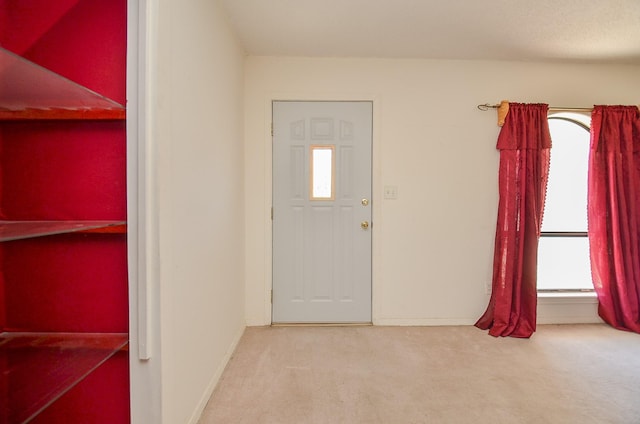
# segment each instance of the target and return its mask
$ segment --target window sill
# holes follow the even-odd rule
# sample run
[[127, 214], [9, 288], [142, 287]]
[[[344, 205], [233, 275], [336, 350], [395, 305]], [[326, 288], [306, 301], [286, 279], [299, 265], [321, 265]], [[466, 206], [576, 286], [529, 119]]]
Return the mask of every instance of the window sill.
[[539, 292], [537, 296], [539, 303], [544, 304], [598, 304], [597, 296], [595, 292]]
[[597, 298], [595, 291], [582, 292], [568, 291], [557, 291], [555, 292], [538, 292], [537, 294], [538, 298], [574, 298]]
[[597, 323], [602, 322], [598, 315], [598, 300], [595, 292], [543, 292], [538, 293], [537, 312], [537, 322], [540, 324], [566, 324]]

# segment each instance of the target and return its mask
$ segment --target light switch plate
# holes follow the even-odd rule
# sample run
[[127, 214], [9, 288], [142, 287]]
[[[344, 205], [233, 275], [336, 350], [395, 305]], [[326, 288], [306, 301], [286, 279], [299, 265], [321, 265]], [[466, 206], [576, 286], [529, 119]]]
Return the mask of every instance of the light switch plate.
[[384, 186], [384, 198], [393, 200], [397, 199], [398, 192], [397, 187], [398, 186]]

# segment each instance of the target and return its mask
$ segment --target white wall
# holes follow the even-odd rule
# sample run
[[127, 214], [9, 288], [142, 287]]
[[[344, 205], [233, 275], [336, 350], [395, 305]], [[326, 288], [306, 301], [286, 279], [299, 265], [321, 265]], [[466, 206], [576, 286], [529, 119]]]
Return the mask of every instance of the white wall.
[[158, 231], [156, 237], [159, 244], [160, 338], [162, 369], [162, 424], [196, 422], [245, 326], [244, 300], [243, 95], [244, 54], [215, 0], [157, 0], [156, 50], [157, 82], [155, 89], [153, 129], [156, 157], [156, 183]]
[[[276, 99], [315, 100], [370, 99], [374, 101], [373, 290], [373, 324], [407, 325], [473, 324], [486, 308], [491, 275], [496, 214], [498, 154], [495, 147], [498, 130], [495, 112], [481, 112], [475, 107], [484, 102], [496, 103], [503, 99], [522, 102], [545, 102], [555, 106], [591, 106], [595, 104], [637, 104], [640, 100], [640, 67], [506, 62], [313, 58], [248, 57], [245, 64], [245, 178], [246, 234], [246, 312], [248, 325], [270, 324], [271, 254], [271, 192], [270, 101]], [[577, 310], [567, 311], [566, 302], [541, 300], [539, 322], [582, 321], [596, 320], [594, 303], [581, 299]], [[382, 195], [384, 185], [397, 185], [398, 200], [383, 200]]]

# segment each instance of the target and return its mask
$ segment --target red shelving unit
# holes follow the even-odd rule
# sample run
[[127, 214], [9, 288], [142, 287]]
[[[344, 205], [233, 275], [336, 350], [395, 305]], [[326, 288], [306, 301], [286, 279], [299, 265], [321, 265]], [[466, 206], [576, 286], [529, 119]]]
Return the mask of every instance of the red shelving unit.
[[128, 302], [126, 217], [126, 123], [125, 94], [126, 72], [126, 0], [20, 0], [0, 0], [0, 423], [129, 423]]

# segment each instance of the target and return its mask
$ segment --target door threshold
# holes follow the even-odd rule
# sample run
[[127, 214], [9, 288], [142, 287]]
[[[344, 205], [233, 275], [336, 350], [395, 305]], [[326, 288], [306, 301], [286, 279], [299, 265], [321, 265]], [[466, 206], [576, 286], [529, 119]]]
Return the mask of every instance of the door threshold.
[[337, 322], [335, 323], [272, 323], [271, 326], [274, 327], [354, 327], [373, 326], [372, 322], [366, 323], [367, 322], [357, 323], [347, 323], [349, 322], [343, 323]]

